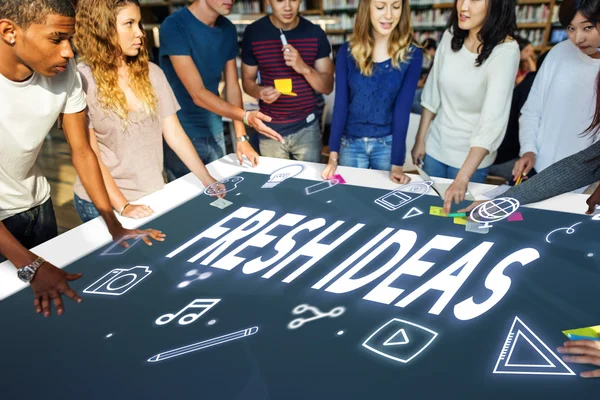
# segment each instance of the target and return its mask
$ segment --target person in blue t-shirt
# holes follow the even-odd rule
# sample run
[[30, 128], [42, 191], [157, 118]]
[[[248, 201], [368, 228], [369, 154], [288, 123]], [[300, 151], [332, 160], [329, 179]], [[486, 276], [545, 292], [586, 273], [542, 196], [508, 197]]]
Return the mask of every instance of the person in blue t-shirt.
[[[263, 122], [270, 122], [271, 118], [257, 111], [244, 111], [238, 78], [236, 62], [238, 51], [236, 28], [225, 16], [230, 14], [233, 2], [224, 2], [220, 0], [195, 0], [191, 5], [173, 13], [161, 24], [160, 35], [160, 64], [170, 84], [181, 107], [177, 114], [182, 126], [192, 141], [202, 161], [207, 164], [224, 156], [225, 152], [222, 117], [233, 119], [237, 140], [237, 154], [241, 165], [243, 156], [247, 156], [254, 167], [258, 162], [258, 155], [249, 144], [244, 124], [251, 126], [259, 132], [271, 138], [282, 141], [282, 137], [272, 129], [266, 126]], [[165, 146], [165, 170], [170, 181], [187, 174], [189, 170], [177, 156]], [[225, 80], [226, 101], [219, 97], [218, 87], [223, 73]]]
[[[300, 0], [270, 0], [273, 13], [258, 20], [246, 28], [242, 45], [242, 61], [243, 89], [250, 95], [260, 100], [260, 110], [273, 118], [269, 126], [283, 135], [285, 140], [283, 144], [271, 139], [260, 140], [260, 153], [264, 156], [320, 163], [322, 151], [320, 121], [317, 117], [317, 93], [328, 94], [333, 91], [333, 63], [329, 56], [331, 52], [331, 47], [324, 31], [318, 26], [299, 15]], [[291, 79], [293, 95], [279, 92], [274, 82], [279, 79]], [[256, 81], [260, 70], [260, 84]]]
[[330, 138], [330, 156], [328, 164], [322, 173], [323, 179], [328, 179], [336, 173], [337, 165], [390, 171], [391, 181], [404, 184], [411, 180], [403, 171], [405, 158], [406, 138], [411, 108], [421, 71], [423, 55], [422, 50], [411, 44], [413, 39], [410, 21], [410, 6], [408, 0], [361, 0], [358, 7], [353, 38], [339, 49], [336, 64], [336, 90]]

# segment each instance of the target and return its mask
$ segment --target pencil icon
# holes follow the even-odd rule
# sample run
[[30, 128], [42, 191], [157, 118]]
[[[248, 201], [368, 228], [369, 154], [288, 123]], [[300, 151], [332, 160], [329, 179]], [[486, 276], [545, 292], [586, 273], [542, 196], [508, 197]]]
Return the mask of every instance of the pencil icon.
[[260, 329], [257, 327], [252, 327], [243, 330], [221, 336], [175, 349], [164, 352], [153, 356], [146, 361], [151, 362], [156, 362], [183, 355], [192, 352], [204, 349], [210, 347], [255, 334]]

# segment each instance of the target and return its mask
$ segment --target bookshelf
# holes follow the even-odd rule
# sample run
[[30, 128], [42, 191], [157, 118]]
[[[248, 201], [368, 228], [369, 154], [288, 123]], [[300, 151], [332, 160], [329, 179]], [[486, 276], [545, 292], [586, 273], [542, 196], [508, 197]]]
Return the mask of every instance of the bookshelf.
[[[557, 22], [558, 7], [561, 0], [518, 0], [517, 11], [518, 28], [516, 33], [529, 39], [537, 52], [543, 52], [564, 38], [564, 30]], [[328, 16], [335, 17], [337, 23], [327, 25], [325, 30], [334, 49], [334, 55], [338, 47], [344, 43], [352, 32], [356, 11], [360, 0], [303, 0], [300, 10], [302, 15], [309, 17], [322, 16]], [[432, 37], [439, 40], [445, 29], [447, 21], [454, 3], [447, 0], [411, 0], [411, 20], [414, 28], [417, 41], [422, 42], [425, 38]], [[194, 0], [141, 0], [142, 12], [142, 19], [147, 30], [158, 27], [167, 16], [180, 8], [191, 4]], [[248, 23], [269, 13], [270, 9], [265, 0], [238, 0], [234, 2], [231, 18], [236, 24], [240, 38]]]

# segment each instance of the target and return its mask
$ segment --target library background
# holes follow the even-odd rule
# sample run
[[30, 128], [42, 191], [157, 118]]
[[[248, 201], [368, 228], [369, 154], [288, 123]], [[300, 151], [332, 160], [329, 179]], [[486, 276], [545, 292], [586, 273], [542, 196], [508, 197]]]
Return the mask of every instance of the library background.
[[[558, 22], [558, 14], [559, 0], [519, 0], [517, 7], [518, 35], [529, 40], [538, 55], [548, 50], [555, 44], [567, 38], [566, 32]], [[332, 46], [332, 52], [334, 60], [339, 48], [351, 35], [359, 0], [303, 0], [300, 10], [304, 17], [321, 26], [326, 33]], [[417, 43], [421, 43], [429, 37], [439, 41], [443, 33], [454, 2], [439, 0], [411, 0], [411, 19]], [[192, 0], [141, 0], [143, 26], [148, 32], [148, 43], [153, 61], [157, 62], [158, 54], [160, 24], [173, 12], [192, 3]], [[272, 11], [265, 0], [236, 0], [232, 12], [228, 18], [236, 25], [240, 44], [246, 26]], [[333, 105], [333, 94], [325, 97], [324, 117], [322, 122], [323, 132], [323, 143], [327, 145], [329, 126]], [[245, 96], [245, 108], [256, 107], [255, 100]], [[241, 78], [241, 60], [238, 58], [239, 75]], [[327, 146], [324, 146], [324, 157], [328, 156]], [[225, 126], [226, 131], [231, 127]], [[227, 142], [229, 148], [232, 143]]]
[[[65, 232], [82, 223], [73, 208], [73, 185], [77, 174], [70, 160], [70, 151], [61, 131], [55, 128], [51, 133], [46, 143], [41, 152], [39, 162], [49, 178], [60, 233]], [[519, 0], [517, 8], [518, 22], [518, 34], [530, 40], [538, 55], [548, 50], [555, 44], [567, 38], [565, 30], [558, 23], [558, 7], [561, 2], [554, 0]], [[326, 31], [333, 50], [334, 59], [339, 48], [351, 35], [359, 0], [304, 0], [301, 9], [302, 15], [318, 24]], [[454, 2], [435, 0], [411, 0], [412, 22], [418, 43], [428, 38], [440, 39]], [[152, 61], [158, 64], [159, 29], [162, 22], [173, 12], [192, 3], [192, 0], [141, 0], [143, 21], [147, 34]], [[270, 11], [265, 0], [235, 0], [233, 13], [228, 17], [236, 24], [240, 41], [247, 26]], [[324, 97], [324, 105], [322, 125], [323, 143], [328, 144], [329, 126], [334, 102], [334, 93]], [[225, 124], [225, 139], [228, 153], [233, 150], [233, 144], [230, 139], [231, 124]], [[257, 107], [256, 100], [245, 94], [244, 101], [246, 109]], [[324, 145], [322, 162], [327, 162], [329, 150]], [[413, 144], [406, 142], [409, 148]], [[239, 58], [238, 66], [242, 67]]]

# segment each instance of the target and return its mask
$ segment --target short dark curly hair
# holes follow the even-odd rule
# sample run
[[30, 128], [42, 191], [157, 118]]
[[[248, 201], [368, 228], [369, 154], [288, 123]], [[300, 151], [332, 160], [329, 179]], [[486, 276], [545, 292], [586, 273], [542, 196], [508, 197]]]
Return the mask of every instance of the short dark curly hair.
[[49, 15], [54, 14], [67, 17], [75, 17], [75, 9], [71, 0], [0, 0], [0, 19], [7, 19], [12, 21], [21, 28], [24, 29], [35, 23], [42, 23]]

